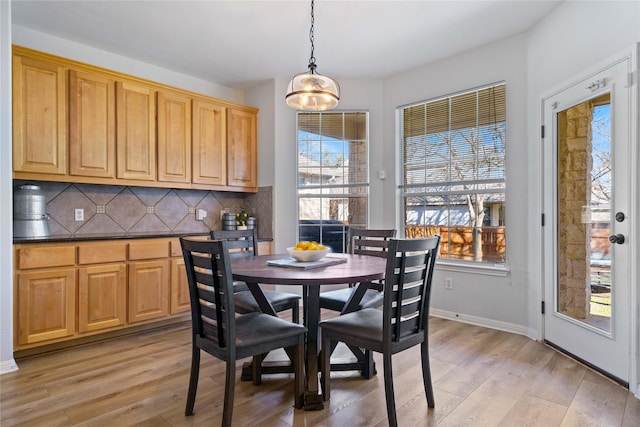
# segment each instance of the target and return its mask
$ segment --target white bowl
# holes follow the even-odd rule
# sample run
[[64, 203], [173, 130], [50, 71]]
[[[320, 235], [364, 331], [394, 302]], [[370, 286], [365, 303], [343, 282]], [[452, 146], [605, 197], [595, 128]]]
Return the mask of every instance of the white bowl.
[[288, 247], [287, 250], [290, 256], [301, 262], [312, 262], [317, 261], [321, 259], [330, 252], [329, 248], [318, 250], [296, 250], [292, 247]]

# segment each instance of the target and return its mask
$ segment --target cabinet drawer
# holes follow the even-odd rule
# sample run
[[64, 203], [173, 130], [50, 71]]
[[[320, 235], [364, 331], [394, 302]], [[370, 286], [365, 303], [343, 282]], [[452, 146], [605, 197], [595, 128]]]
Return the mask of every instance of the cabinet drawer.
[[71, 266], [75, 264], [75, 246], [70, 246], [22, 247], [17, 250], [18, 265], [18, 269], [24, 269], [41, 268], [65, 266]]
[[175, 257], [182, 256], [182, 252], [181, 245], [179, 239], [172, 239], [170, 242], [170, 255], [171, 257]]
[[139, 260], [159, 258], [164, 258], [168, 257], [169, 251], [169, 240], [163, 240], [158, 241], [154, 240], [148, 240], [146, 241], [133, 242], [129, 244], [129, 260]]
[[78, 264], [90, 264], [124, 261], [126, 260], [126, 243], [118, 243], [110, 244], [102, 242], [100, 245], [93, 245], [79, 246], [78, 251]]

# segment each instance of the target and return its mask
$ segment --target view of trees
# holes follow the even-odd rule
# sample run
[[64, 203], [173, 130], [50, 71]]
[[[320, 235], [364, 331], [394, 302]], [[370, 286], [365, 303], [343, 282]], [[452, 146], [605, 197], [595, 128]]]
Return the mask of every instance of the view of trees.
[[[483, 228], [488, 227], [504, 230], [506, 139], [505, 105], [506, 101], [504, 85], [500, 85], [406, 108], [404, 112], [404, 181], [405, 211], [407, 227], [448, 227], [448, 253], [442, 253], [444, 257], [471, 259], [480, 262], [485, 261], [483, 253], [487, 251]], [[471, 248], [454, 249], [455, 244]]]

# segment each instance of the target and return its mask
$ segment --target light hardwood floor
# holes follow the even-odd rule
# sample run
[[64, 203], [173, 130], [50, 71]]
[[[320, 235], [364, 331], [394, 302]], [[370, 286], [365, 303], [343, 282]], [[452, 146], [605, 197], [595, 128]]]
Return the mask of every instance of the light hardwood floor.
[[[640, 426], [640, 402], [625, 389], [543, 344], [521, 336], [432, 317], [430, 321], [430, 344], [436, 408], [428, 411], [422, 386], [418, 347], [393, 356], [396, 397], [400, 426]], [[190, 328], [182, 325], [34, 357], [18, 361], [19, 371], [0, 376], [1, 405], [0, 424], [4, 427], [17, 425], [34, 426], [189, 426], [220, 425], [224, 379], [224, 364], [203, 353], [200, 379], [194, 417], [183, 416], [188, 381], [190, 358]], [[292, 408], [291, 378], [287, 375], [265, 376], [261, 387], [238, 381], [233, 416], [235, 426], [387, 426], [381, 358], [375, 355], [379, 372], [372, 380], [364, 380], [356, 372], [332, 374], [332, 398], [321, 411], [306, 412]]]

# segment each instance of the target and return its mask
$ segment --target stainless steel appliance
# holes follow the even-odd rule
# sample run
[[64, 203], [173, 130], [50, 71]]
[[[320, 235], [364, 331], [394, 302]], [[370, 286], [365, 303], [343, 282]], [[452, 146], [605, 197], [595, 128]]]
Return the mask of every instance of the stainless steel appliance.
[[48, 216], [46, 212], [46, 198], [43, 192], [39, 186], [31, 184], [18, 185], [14, 190], [13, 211], [13, 233], [14, 237], [46, 237], [50, 236], [48, 224]]

